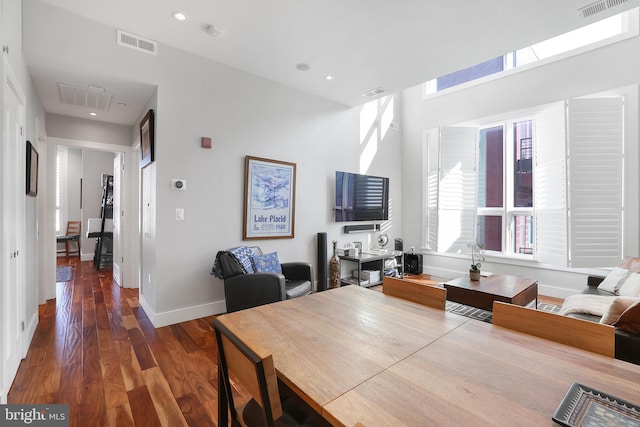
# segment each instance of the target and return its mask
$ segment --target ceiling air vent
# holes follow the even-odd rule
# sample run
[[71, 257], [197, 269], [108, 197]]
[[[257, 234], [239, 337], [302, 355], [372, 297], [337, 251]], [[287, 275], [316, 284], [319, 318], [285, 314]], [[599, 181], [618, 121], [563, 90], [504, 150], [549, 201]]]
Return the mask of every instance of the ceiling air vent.
[[371, 98], [381, 94], [385, 92], [385, 89], [381, 88], [382, 87], [377, 87], [377, 88], [367, 91], [362, 94], [363, 96]]
[[63, 83], [58, 83], [58, 85], [61, 101], [63, 104], [80, 106], [89, 108], [93, 110], [108, 111], [110, 107], [110, 103], [113, 95], [108, 93], [104, 89], [94, 86], [89, 86], [85, 88]]
[[587, 18], [596, 14], [606, 11], [606, 10], [620, 5], [628, 2], [628, 0], [600, 0], [600, 1], [590, 4], [578, 10], [579, 13], [582, 18]]
[[124, 46], [144, 52], [153, 55], [157, 55], [157, 42], [147, 39], [142, 38], [138, 36], [119, 30], [117, 30], [117, 41], [118, 45]]

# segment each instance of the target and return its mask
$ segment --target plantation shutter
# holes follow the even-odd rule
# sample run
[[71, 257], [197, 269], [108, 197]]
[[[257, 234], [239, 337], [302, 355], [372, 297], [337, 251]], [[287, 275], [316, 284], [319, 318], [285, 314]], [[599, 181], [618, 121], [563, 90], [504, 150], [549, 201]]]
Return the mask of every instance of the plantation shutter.
[[616, 265], [621, 261], [623, 248], [623, 129], [624, 97], [613, 98], [590, 98], [572, 99], [568, 101], [568, 110], [569, 196], [569, 221], [570, 267], [602, 267]]
[[474, 240], [474, 236], [477, 196], [476, 152], [477, 144], [477, 128], [463, 127], [446, 127], [440, 129], [440, 154], [438, 184], [438, 211], [437, 252], [463, 253], [468, 251], [467, 243]]
[[424, 247], [428, 250], [437, 251], [438, 221], [439, 164], [439, 129], [433, 129], [425, 132], [424, 136], [423, 163], [423, 171], [425, 171], [424, 182], [425, 191], [423, 201], [423, 222], [424, 238], [425, 242]]
[[539, 113], [535, 119], [535, 130], [536, 140], [534, 146], [536, 151], [535, 155], [536, 163], [534, 177], [534, 199], [536, 226], [536, 255], [538, 261], [563, 266], [568, 266], [567, 200], [566, 186], [567, 182], [565, 110], [565, 102], [559, 102]]

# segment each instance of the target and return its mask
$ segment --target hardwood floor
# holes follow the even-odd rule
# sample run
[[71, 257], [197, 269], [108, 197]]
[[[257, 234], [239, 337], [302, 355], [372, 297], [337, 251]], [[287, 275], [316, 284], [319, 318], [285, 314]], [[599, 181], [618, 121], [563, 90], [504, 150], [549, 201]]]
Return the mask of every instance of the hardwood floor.
[[[40, 320], [26, 357], [22, 362], [8, 396], [8, 403], [24, 404], [39, 403], [70, 403], [70, 426], [213, 426], [217, 425], [217, 350], [210, 317], [155, 329], [138, 303], [138, 290], [121, 288], [113, 282], [111, 269], [103, 269], [98, 273], [91, 262], [81, 262], [76, 258], [59, 258], [58, 265], [71, 265], [74, 271], [71, 282], [58, 282], [56, 298], [39, 307]], [[240, 401], [246, 399], [246, 393], [238, 389]]]

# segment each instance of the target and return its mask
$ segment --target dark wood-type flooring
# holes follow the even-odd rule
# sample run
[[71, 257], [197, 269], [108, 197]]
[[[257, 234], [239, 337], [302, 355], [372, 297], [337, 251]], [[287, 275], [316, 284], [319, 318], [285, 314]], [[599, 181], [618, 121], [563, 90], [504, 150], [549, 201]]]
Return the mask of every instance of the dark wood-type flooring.
[[[70, 265], [74, 268], [73, 281], [57, 283], [57, 298], [39, 307], [40, 320], [26, 357], [21, 364], [8, 396], [8, 403], [24, 404], [47, 403], [70, 403], [70, 426], [215, 426], [217, 422], [217, 350], [210, 317], [155, 329], [138, 303], [138, 290], [121, 288], [113, 282], [111, 268], [96, 272], [92, 262], [80, 262], [78, 258], [59, 258], [58, 265]], [[239, 402], [246, 399], [246, 392], [240, 391]]]
[[[22, 362], [8, 395], [8, 403], [23, 404], [70, 404], [70, 426], [171, 426], [207, 427], [217, 425], [217, 350], [210, 317], [155, 329], [139, 305], [137, 289], [120, 288], [112, 279], [112, 271], [109, 267], [96, 272], [92, 262], [80, 262], [78, 258], [58, 257], [58, 266], [73, 266], [73, 280], [58, 283], [56, 297], [39, 307], [39, 323], [26, 357]], [[234, 393], [239, 404], [247, 400], [248, 394], [236, 383]], [[548, 299], [554, 304], [561, 300]]]

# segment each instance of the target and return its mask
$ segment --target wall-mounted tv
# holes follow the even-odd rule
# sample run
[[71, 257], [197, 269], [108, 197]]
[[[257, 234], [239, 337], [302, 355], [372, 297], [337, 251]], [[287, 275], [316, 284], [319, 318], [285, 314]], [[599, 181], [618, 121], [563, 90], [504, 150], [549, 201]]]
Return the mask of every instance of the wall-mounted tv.
[[389, 178], [336, 171], [335, 208], [335, 222], [364, 221], [379, 221], [388, 220], [389, 208], [388, 204], [389, 198]]

